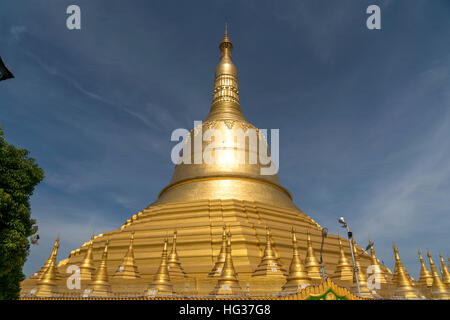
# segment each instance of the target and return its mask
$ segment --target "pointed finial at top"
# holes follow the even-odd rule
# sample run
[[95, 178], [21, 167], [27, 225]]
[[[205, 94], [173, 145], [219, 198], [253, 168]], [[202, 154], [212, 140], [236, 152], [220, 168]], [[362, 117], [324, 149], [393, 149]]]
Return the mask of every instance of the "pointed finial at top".
[[222, 40], [219, 45], [219, 49], [220, 47], [222, 57], [226, 56], [231, 57], [231, 52], [233, 48], [233, 45], [230, 39], [229, 40], [228, 29], [228, 24], [226, 23], [225, 27], [225, 31], [224, 36]]
[[393, 242], [393, 246], [394, 252], [398, 252], [398, 250], [396, 246], [394, 240]]
[[206, 120], [229, 119], [245, 120], [240, 105], [238, 83], [238, 72], [236, 67], [233, 63], [231, 58], [232, 54], [233, 46], [228, 34], [228, 24], [225, 25], [225, 33], [219, 45], [221, 59], [215, 70], [215, 75], [213, 95], [210, 112]]

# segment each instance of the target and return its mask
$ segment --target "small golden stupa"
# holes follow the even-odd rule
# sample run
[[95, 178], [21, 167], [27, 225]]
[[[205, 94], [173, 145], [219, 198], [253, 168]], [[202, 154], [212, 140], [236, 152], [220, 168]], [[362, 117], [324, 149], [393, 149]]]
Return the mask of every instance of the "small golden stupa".
[[[215, 163], [196, 162], [203, 157], [201, 153], [211, 142], [200, 138], [201, 148], [192, 147], [182, 157], [190, 155], [193, 163], [182, 162], [176, 165], [172, 178], [167, 186], [162, 189], [156, 201], [130, 218], [118, 229], [95, 236], [57, 264], [58, 238], [49, 259], [35, 275], [22, 282], [21, 299], [75, 298], [86, 299], [100, 296], [106, 299], [170, 297], [200, 298], [205, 297], [265, 297], [293, 299], [361, 299], [356, 288], [350, 244], [331, 234], [325, 239], [323, 250], [323, 264], [318, 263], [322, 237], [322, 227], [293, 204], [291, 193], [280, 183], [277, 174], [262, 175], [261, 170], [275, 165], [271, 161], [262, 165], [256, 151], [245, 142], [235, 142], [233, 130], [256, 130], [259, 143], [264, 137], [243, 115], [240, 103], [238, 85], [238, 72], [232, 60], [233, 45], [227, 31], [219, 45], [221, 59], [215, 70], [213, 95], [210, 111], [204, 122], [191, 130], [184, 142], [196, 142], [203, 131], [214, 129], [220, 132], [225, 144], [233, 146], [217, 152]], [[396, 252], [397, 269], [393, 280], [389, 269], [379, 264], [375, 254], [359, 254], [364, 250], [354, 244], [353, 251], [358, 269], [358, 278], [362, 295], [370, 298], [374, 296], [416, 298], [419, 285], [412, 283]], [[368, 288], [367, 268], [375, 263], [383, 275], [382, 286], [391, 285], [391, 289], [380, 293]], [[430, 289], [433, 297], [445, 298], [448, 284], [448, 275], [445, 282], [437, 281], [438, 274], [433, 270], [433, 283]], [[71, 274], [66, 272], [69, 266], [79, 266], [81, 283], [80, 288], [67, 288], [66, 281]], [[246, 159], [255, 158], [257, 163], [238, 163], [235, 158], [237, 151], [245, 153]], [[173, 233], [171, 253], [167, 237]]]

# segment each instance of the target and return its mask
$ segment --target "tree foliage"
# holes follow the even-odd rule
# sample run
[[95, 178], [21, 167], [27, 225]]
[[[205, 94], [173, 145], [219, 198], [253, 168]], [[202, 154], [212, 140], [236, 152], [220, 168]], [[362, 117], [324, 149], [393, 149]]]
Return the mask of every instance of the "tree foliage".
[[25, 277], [22, 272], [22, 268], [28, 255], [29, 245], [28, 237], [34, 233], [32, 227], [35, 222], [31, 217], [30, 204], [30, 198], [36, 185], [40, 183], [44, 177], [44, 171], [35, 163], [35, 159], [28, 157], [29, 151], [14, 146], [10, 144], [5, 140], [2, 128], [0, 126], [0, 299], [18, 299], [20, 291], [20, 283]]

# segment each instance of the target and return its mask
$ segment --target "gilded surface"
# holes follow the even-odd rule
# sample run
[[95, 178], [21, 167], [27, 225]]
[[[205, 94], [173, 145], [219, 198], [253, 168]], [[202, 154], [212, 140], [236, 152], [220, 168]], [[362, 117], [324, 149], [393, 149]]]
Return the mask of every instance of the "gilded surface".
[[[333, 283], [329, 278], [323, 283], [318, 257], [322, 236], [322, 227], [293, 204], [291, 195], [280, 183], [277, 175], [265, 176], [260, 175], [261, 164], [238, 164], [234, 162], [236, 151], [244, 149], [247, 159], [253, 154], [249, 144], [238, 144], [222, 152], [222, 162], [218, 164], [178, 164], [169, 185], [162, 190], [157, 200], [145, 209], [134, 215], [118, 229], [95, 236], [57, 264], [58, 238], [49, 258], [37, 273], [22, 283], [22, 298], [49, 298], [74, 299], [89, 298], [116, 299], [120, 298], [159, 299], [216, 298], [239, 295], [241, 299], [305, 299], [321, 297], [329, 298], [361, 299], [352, 285], [354, 281], [349, 243], [332, 234], [326, 238], [323, 249], [325, 276], [333, 275]], [[240, 105], [237, 75], [237, 70], [230, 57], [233, 47], [227, 33], [220, 44], [221, 58], [215, 72], [213, 98], [209, 115], [202, 125], [202, 130], [213, 128], [221, 131], [227, 143], [233, 142], [231, 130], [240, 129], [246, 131], [254, 127], [244, 119]], [[401, 289], [396, 291], [394, 287], [374, 296], [392, 297], [394, 291], [401, 297], [417, 297], [415, 287], [395, 251], [398, 267], [392, 280], [388, 269], [383, 265], [377, 265], [386, 274], [386, 282]], [[72, 264], [81, 268], [81, 289], [69, 289], [66, 284], [68, 276], [65, 269]], [[377, 257], [365, 253], [360, 247], [354, 246], [361, 277]], [[436, 279], [437, 273], [433, 270], [432, 296], [446, 297], [446, 284]], [[168, 234], [173, 234], [172, 251], [168, 253]], [[191, 130], [189, 140], [195, 140], [199, 130]], [[276, 270], [277, 277], [271, 276], [272, 268]], [[196, 157], [192, 148], [191, 159]], [[287, 274], [285, 266], [290, 266]]]

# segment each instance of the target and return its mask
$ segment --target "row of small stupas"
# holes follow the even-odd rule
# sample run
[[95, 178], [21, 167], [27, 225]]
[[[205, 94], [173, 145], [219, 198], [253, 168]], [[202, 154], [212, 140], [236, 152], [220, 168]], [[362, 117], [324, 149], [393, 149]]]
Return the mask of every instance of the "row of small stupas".
[[[126, 254], [114, 274], [108, 274], [107, 258], [109, 239], [105, 240], [103, 253], [100, 260], [94, 262], [91, 241], [79, 269], [80, 288], [69, 289], [68, 282], [75, 283], [72, 273], [64, 274], [57, 269], [57, 253], [59, 246], [59, 238], [57, 238], [50, 256], [43, 267], [31, 277], [22, 289], [22, 297], [52, 298], [59, 297], [79, 297], [83, 298], [104, 297], [180, 296], [185, 297], [206, 296], [217, 297], [262, 296], [270, 292], [272, 296], [284, 296], [298, 293], [306, 287], [319, 284], [327, 277], [340, 286], [349, 289], [353, 294], [358, 295], [356, 279], [351, 257], [346, 256], [343, 243], [339, 238], [340, 254], [339, 261], [333, 274], [324, 274], [312, 246], [309, 231], [307, 235], [307, 250], [305, 259], [301, 257], [297, 243], [296, 233], [292, 229], [292, 257], [289, 270], [284, 267], [273, 248], [273, 241], [269, 229], [266, 230], [266, 243], [263, 256], [259, 264], [249, 279], [240, 279], [233, 266], [231, 234], [224, 225], [223, 229], [221, 250], [207, 277], [206, 288], [199, 287], [197, 278], [191, 278], [184, 270], [176, 248], [177, 232], [173, 234], [171, 253], [168, 253], [168, 238], [164, 240], [160, 264], [158, 270], [146, 284], [135, 261], [133, 248], [134, 232], [130, 232], [130, 243]], [[450, 275], [442, 254], [440, 258], [442, 279], [440, 276], [429, 252], [427, 254], [432, 272], [426, 266], [419, 250], [420, 267], [420, 278], [417, 282], [408, 273], [400, 259], [398, 250], [394, 243], [395, 269], [393, 274], [386, 266], [377, 259], [372, 243], [371, 250], [372, 272], [380, 272], [379, 288], [369, 289], [367, 274], [360, 264], [360, 255], [367, 252], [358, 253], [353, 239], [353, 251], [361, 296], [367, 298], [450, 299]], [[272, 294], [278, 285], [278, 294]]]

